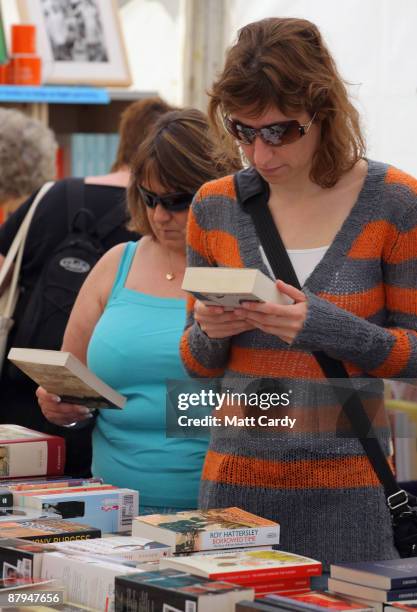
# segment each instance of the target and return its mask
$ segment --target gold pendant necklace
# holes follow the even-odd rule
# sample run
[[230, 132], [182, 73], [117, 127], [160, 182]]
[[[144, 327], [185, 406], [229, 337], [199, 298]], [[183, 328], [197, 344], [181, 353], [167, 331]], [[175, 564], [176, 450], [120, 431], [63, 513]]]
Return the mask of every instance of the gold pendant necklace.
[[172, 263], [171, 259], [171, 255], [168, 249], [169, 268], [171, 270], [165, 274], [167, 275], [165, 275], [166, 280], [171, 281], [175, 279], [175, 275], [173, 271]]

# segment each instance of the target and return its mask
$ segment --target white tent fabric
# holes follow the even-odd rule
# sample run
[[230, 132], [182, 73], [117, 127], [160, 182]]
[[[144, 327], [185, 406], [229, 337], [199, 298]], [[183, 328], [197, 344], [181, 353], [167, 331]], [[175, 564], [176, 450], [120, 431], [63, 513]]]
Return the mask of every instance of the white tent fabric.
[[[310, 19], [318, 25], [336, 60], [342, 76], [352, 84], [350, 91], [361, 113], [368, 144], [369, 157], [391, 163], [417, 176], [417, 0], [409, 0], [309, 0], [215, 0], [225, 6], [225, 24], [227, 24], [226, 43], [230, 44], [236, 36], [237, 29], [251, 21], [270, 16], [295, 16]], [[157, 90], [173, 103], [182, 103], [184, 74], [183, 61], [184, 37], [187, 36], [184, 12], [185, 0], [132, 0], [121, 9], [122, 17], [136, 88], [148, 90]]]

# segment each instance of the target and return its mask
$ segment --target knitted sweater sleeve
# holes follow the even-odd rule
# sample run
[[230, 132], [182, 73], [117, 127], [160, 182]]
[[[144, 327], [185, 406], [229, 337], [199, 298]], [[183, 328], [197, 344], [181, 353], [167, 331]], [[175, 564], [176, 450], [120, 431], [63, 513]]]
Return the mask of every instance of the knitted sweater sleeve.
[[312, 351], [322, 350], [332, 357], [354, 364], [372, 376], [381, 377], [417, 378], [417, 196], [399, 222], [387, 256], [382, 262], [386, 317], [384, 326], [378, 325], [352, 313], [305, 289], [308, 300], [307, 318], [303, 328], [292, 343], [294, 347]]
[[[194, 311], [195, 299], [191, 295], [187, 301], [187, 316], [185, 330], [180, 343], [180, 354], [185, 368], [189, 375], [195, 377], [219, 377], [223, 375], [228, 358], [230, 345], [230, 339], [211, 339], [202, 331], [199, 325], [194, 319]], [[197, 267], [207, 267], [215, 264], [208, 245], [207, 234], [202, 227], [203, 208], [198, 205], [201, 196], [197, 195], [196, 201], [190, 209], [187, 232], [187, 265]]]

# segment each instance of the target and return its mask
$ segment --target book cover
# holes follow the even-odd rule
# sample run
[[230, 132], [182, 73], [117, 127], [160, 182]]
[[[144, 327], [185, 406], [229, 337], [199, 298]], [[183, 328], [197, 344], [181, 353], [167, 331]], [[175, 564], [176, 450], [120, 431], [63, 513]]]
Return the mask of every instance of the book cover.
[[375, 588], [344, 581], [333, 578], [329, 578], [328, 585], [328, 589], [337, 593], [383, 603], [387, 602], [396, 601], [417, 599], [417, 586], [407, 588], [403, 587], [400, 589], [392, 589], [388, 590]]
[[171, 554], [171, 548], [161, 543], [143, 538], [139, 538], [128, 536], [116, 536], [109, 538], [104, 538], [81, 541], [64, 542], [56, 544], [56, 551], [71, 552], [93, 556], [114, 557], [123, 558], [127, 560], [145, 562], [158, 561], [161, 557], [165, 557]]
[[65, 439], [58, 436], [46, 434], [22, 426], [11, 424], [1, 424], [0, 429], [0, 479], [8, 479], [12, 477], [28, 477], [42, 475], [63, 475], [65, 460]]
[[186, 267], [182, 289], [190, 293], [208, 305], [221, 305], [227, 310], [232, 310], [239, 307], [244, 301], [267, 302], [282, 304], [289, 304], [293, 301], [278, 291], [275, 282], [257, 269], [241, 268], [197, 267]]
[[93, 409], [100, 408], [111, 408], [122, 409], [127, 399], [101, 380], [73, 355], [68, 352], [38, 349], [20, 348], [13, 348], [9, 351], [8, 358], [12, 362], [33, 380], [49, 392], [60, 396], [63, 402], [81, 404]]
[[53, 518], [39, 518], [30, 520], [22, 520], [21, 522], [11, 521], [0, 523], [0, 538], [18, 538], [43, 543], [50, 543], [82, 539], [97, 538], [101, 538], [101, 533], [100, 529], [76, 522], [72, 522]]
[[13, 494], [15, 505], [24, 508], [44, 509], [45, 500], [52, 499], [54, 503], [59, 500], [61, 495], [65, 501], [69, 499], [68, 495], [70, 494], [76, 496], [80, 493], [88, 493], [93, 491], [95, 493], [110, 490], [119, 490], [118, 487], [111, 485], [100, 485], [96, 483], [92, 483], [92, 486], [70, 487], [62, 487], [57, 489], [53, 488], [39, 489], [35, 489], [27, 491], [15, 491]]
[[53, 514], [62, 519], [73, 519], [82, 524], [93, 525], [107, 533], [119, 533], [130, 531], [133, 517], [138, 514], [139, 500], [139, 495], [137, 491], [129, 489], [112, 488], [104, 490], [91, 490], [77, 493], [73, 492], [39, 495], [37, 499], [41, 502], [42, 506], [40, 512], [44, 513]]
[[309, 591], [301, 594], [289, 596], [284, 596], [280, 594], [269, 595], [265, 598], [265, 602], [290, 610], [294, 610], [300, 612], [324, 612], [327, 610], [337, 612], [373, 612], [372, 606], [359, 604], [337, 595], [326, 592], [314, 591]]
[[279, 524], [247, 512], [238, 508], [233, 508], [187, 511], [164, 515], [155, 514], [136, 517], [133, 522], [132, 529], [132, 535], [140, 537], [147, 537], [164, 543], [172, 547], [175, 553], [190, 552], [202, 550], [239, 548], [253, 546], [279, 544]]
[[127, 610], [162, 610], [169, 612], [232, 612], [237, 602], [243, 599], [249, 600], [255, 598], [253, 589], [246, 587], [241, 587], [225, 582], [207, 580], [187, 573], [167, 569], [124, 576], [117, 576], [115, 580], [115, 612], [121, 612]]
[[229, 579], [237, 582], [241, 579], [249, 578], [253, 585], [257, 580], [267, 576], [282, 577], [303, 577], [321, 574], [322, 565], [319, 561], [283, 551], [273, 551], [235, 552], [226, 552], [211, 556], [198, 556], [160, 559], [160, 568], [168, 567], [213, 579]]
[[397, 559], [368, 562], [363, 562], [336, 564], [330, 565], [330, 577], [366, 586], [374, 587], [386, 590], [413, 586], [417, 585], [417, 557], [411, 557], [404, 559]]
[[35, 543], [28, 542], [27, 540], [15, 538], [0, 538], [0, 577], [6, 579], [11, 577], [26, 578], [40, 578], [42, 559], [44, 552], [42, 545]]
[[140, 569], [126, 566], [83, 555], [69, 554], [53, 552], [45, 555], [43, 560], [41, 574], [44, 579], [56, 579], [65, 583], [68, 599], [72, 602], [90, 607], [97, 610], [104, 610], [111, 612], [114, 608], [115, 577], [119, 575], [134, 574], [140, 573]]

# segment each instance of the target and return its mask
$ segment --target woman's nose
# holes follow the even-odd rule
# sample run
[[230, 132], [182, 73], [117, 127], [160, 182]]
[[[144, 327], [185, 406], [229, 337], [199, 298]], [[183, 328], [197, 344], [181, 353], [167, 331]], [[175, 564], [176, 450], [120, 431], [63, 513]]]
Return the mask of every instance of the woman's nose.
[[272, 146], [267, 144], [257, 135], [253, 144], [253, 159], [255, 166], [264, 167], [267, 165], [273, 156], [273, 150]]
[[169, 211], [165, 208], [159, 203], [158, 203], [154, 210], [154, 218], [156, 221], [163, 222], [169, 220], [171, 215], [170, 215]]

